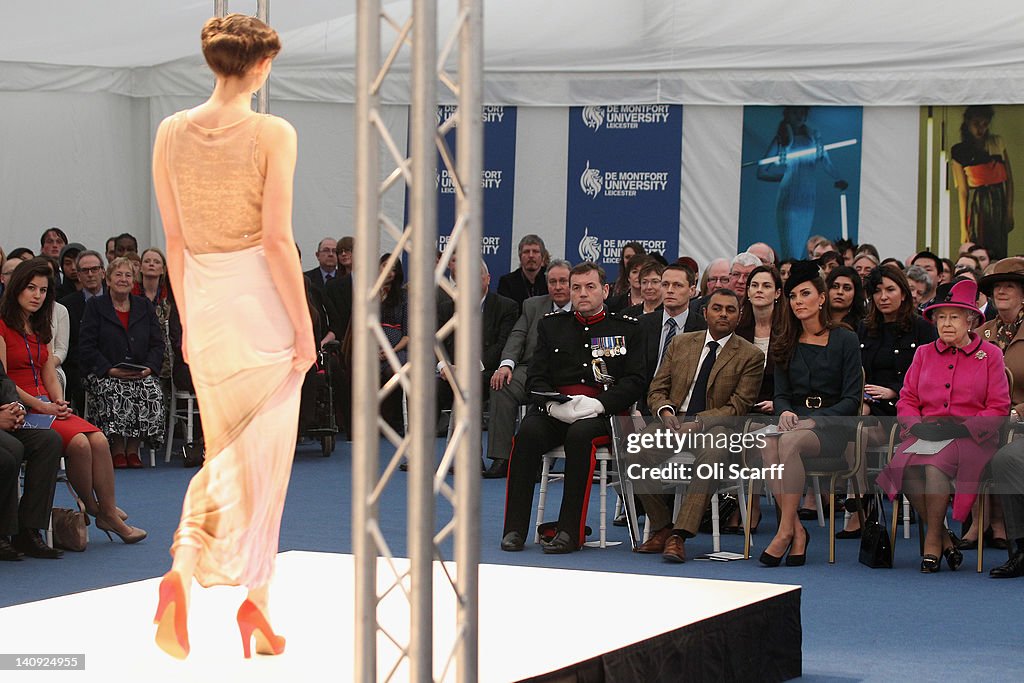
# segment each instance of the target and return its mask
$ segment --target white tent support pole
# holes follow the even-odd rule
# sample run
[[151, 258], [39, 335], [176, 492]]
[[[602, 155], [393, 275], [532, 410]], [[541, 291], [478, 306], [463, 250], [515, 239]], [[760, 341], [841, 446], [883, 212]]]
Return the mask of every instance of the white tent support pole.
[[436, 471], [435, 438], [436, 423], [435, 402], [434, 342], [436, 329], [435, 247], [438, 233], [435, 182], [436, 165], [437, 39], [437, 0], [413, 0], [411, 79], [412, 95], [411, 99], [408, 147], [411, 175], [407, 232], [411, 233], [411, 251], [409, 255], [409, 336], [408, 357], [411, 373], [412, 399], [409, 403], [408, 437], [411, 441], [408, 474], [408, 546], [411, 580], [411, 612], [409, 654], [409, 682], [424, 683], [433, 680], [433, 580], [435, 500], [433, 482]]
[[372, 86], [380, 66], [380, 0], [359, 0], [357, 10], [356, 109], [355, 161], [356, 165], [355, 248], [353, 255], [353, 313], [351, 321], [354, 377], [352, 394], [358, 401], [359, 410], [352, 410], [352, 537], [354, 561], [354, 655], [353, 680], [357, 683], [375, 683], [377, 679], [377, 560], [379, 552], [373, 533], [379, 518], [379, 507], [372, 494], [378, 479], [379, 441], [377, 423], [378, 413], [379, 363], [376, 343], [369, 328], [379, 322], [379, 308], [370, 303], [373, 276], [378, 271], [380, 198], [378, 190], [380, 137], [374, 121], [379, 121], [379, 96]]
[[214, 15], [218, 17], [225, 17], [228, 13], [228, 0], [214, 0]]
[[934, 154], [934, 120], [931, 107], [929, 107], [927, 116], [926, 129], [925, 180], [925, 236], [924, 245], [927, 250], [933, 248], [932, 241], [933, 200]]
[[454, 506], [456, 521], [455, 555], [458, 568], [457, 591], [459, 596], [457, 622], [460, 633], [456, 647], [457, 683], [473, 683], [477, 680], [479, 627], [478, 598], [478, 567], [480, 559], [480, 475], [482, 391], [479, 375], [482, 331], [479, 310], [479, 291], [474, 286], [478, 281], [481, 257], [483, 191], [480, 180], [483, 169], [483, 127], [481, 111], [483, 48], [483, 0], [460, 0], [462, 23], [459, 29], [459, 87], [458, 98], [460, 117], [457, 129], [457, 171], [464, 191], [456, 204], [456, 221], [464, 220], [464, 230], [458, 246], [458, 281], [470, 286], [460, 287], [456, 304], [457, 326], [457, 369], [459, 384], [466, 394], [466, 410], [453, 417], [464, 435], [458, 446], [456, 465], [456, 502]]

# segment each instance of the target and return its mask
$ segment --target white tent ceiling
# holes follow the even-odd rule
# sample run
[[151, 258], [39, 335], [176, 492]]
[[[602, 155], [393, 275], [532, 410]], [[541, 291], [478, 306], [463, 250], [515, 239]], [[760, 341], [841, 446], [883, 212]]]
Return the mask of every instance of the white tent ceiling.
[[[539, 106], [614, 102], [678, 102], [690, 104], [798, 103], [891, 105], [966, 102], [1024, 102], [1024, 4], [1016, 0], [990, 0], [966, 4], [960, 0], [759, 0], [745, 3], [708, 0], [491, 0], [485, 2], [485, 91], [488, 102]], [[46, 2], [6, 1], [0, 4], [0, 90], [46, 90], [113, 93], [137, 97], [202, 94], [209, 89], [210, 76], [198, 54], [198, 28], [212, 12], [213, 1], [161, 2], [154, 0], [50, 0]], [[299, 101], [354, 102], [355, 0], [272, 0], [270, 21], [282, 34], [284, 50], [275, 67], [274, 97]], [[398, 76], [382, 94], [386, 101], [405, 102], [404, 59], [398, 60]], [[447, 31], [455, 11], [456, 0], [439, 0], [440, 23]], [[409, 1], [384, 3], [387, 11], [400, 22], [409, 16]], [[230, 2], [231, 11], [254, 12], [255, 0]]]

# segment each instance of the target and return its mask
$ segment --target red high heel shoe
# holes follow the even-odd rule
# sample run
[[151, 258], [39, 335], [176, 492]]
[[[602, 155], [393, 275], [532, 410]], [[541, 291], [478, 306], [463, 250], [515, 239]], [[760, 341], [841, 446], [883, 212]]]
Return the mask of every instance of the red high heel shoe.
[[187, 613], [184, 589], [180, 575], [175, 571], [169, 571], [161, 582], [159, 590], [159, 602], [154, 621], [158, 626], [155, 640], [157, 645], [168, 654], [179, 659], [186, 659], [190, 650], [187, 628]]
[[256, 638], [256, 653], [266, 655], [279, 655], [283, 653], [285, 648], [285, 638], [275, 634], [263, 614], [255, 604], [246, 599], [239, 608], [237, 615], [237, 620], [242, 640], [244, 657], [251, 658], [251, 642], [254, 634]]

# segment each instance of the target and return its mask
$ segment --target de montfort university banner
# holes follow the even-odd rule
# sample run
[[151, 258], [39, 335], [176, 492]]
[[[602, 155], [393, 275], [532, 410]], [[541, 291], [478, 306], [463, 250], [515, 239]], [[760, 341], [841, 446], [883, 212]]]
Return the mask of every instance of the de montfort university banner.
[[632, 241], [640, 242], [647, 251], [661, 252], [670, 263], [679, 256], [680, 174], [682, 147], [682, 105], [608, 105], [601, 106], [571, 107], [569, 115], [565, 256], [572, 262], [593, 261], [605, 268], [609, 282], [615, 279], [623, 245]]

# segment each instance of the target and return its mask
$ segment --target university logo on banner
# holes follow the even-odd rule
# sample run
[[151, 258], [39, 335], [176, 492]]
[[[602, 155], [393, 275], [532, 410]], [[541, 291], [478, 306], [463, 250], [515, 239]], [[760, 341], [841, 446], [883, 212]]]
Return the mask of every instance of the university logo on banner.
[[[480, 247], [481, 253], [496, 283], [498, 275], [508, 272], [512, 256], [512, 227], [514, 196], [515, 152], [517, 111], [515, 107], [499, 106], [484, 106], [480, 112], [484, 128], [484, 141], [483, 168], [480, 182], [483, 189], [483, 234]], [[443, 250], [448, 243], [455, 219], [456, 209], [456, 179], [444, 164], [439, 154], [437, 160], [435, 183], [437, 194], [438, 228], [438, 249]], [[442, 105], [437, 107], [435, 119], [439, 127], [457, 111], [456, 105]], [[454, 159], [457, 159], [456, 132], [454, 127], [444, 136]]]
[[615, 279], [623, 247], [630, 242], [639, 242], [648, 251], [658, 251], [671, 261], [678, 257], [679, 198], [682, 132], [682, 107], [678, 105], [600, 105], [572, 108], [570, 112], [566, 232], [565, 252], [568, 258], [593, 261], [604, 267], [609, 279]]

